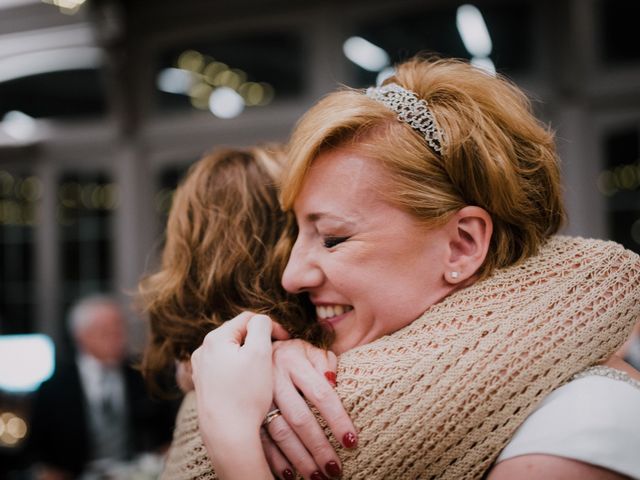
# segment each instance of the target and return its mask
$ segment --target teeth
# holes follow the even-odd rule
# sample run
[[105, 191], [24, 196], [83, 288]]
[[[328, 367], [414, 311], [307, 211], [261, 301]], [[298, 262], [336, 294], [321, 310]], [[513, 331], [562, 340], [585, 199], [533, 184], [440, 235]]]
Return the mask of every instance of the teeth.
[[341, 315], [346, 312], [351, 311], [354, 307], [343, 305], [327, 305], [325, 306], [316, 306], [316, 314], [319, 319], [328, 319], [337, 316]]

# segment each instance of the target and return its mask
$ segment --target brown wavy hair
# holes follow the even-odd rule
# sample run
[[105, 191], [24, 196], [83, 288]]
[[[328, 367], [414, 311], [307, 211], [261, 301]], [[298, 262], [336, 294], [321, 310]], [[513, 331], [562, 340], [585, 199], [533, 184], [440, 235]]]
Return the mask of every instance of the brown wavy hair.
[[492, 216], [493, 234], [486, 260], [478, 272], [480, 278], [488, 276], [494, 268], [505, 267], [536, 253], [549, 236], [557, 232], [564, 220], [559, 164], [552, 132], [533, 116], [529, 100], [521, 90], [504, 77], [491, 75], [461, 60], [417, 57], [396, 66], [395, 75], [385, 82], [398, 84], [425, 100], [447, 138], [442, 154], [437, 154], [428, 146], [423, 137], [383, 104], [366, 96], [362, 90], [346, 89], [331, 93], [316, 104], [301, 118], [293, 132], [289, 152], [290, 165], [285, 171], [282, 186], [282, 204], [285, 209], [291, 209], [311, 165], [317, 156], [324, 151], [346, 146], [383, 165], [388, 173], [389, 182], [383, 193], [391, 203], [411, 214], [426, 226], [436, 226], [446, 222], [451, 215], [467, 205], [480, 206]]
[[285, 292], [279, 283], [296, 234], [294, 216], [281, 210], [278, 200], [277, 185], [284, 161], [281, 148], [273, 146], [267, 148], [221, 149], [209, 154], [192, 166], [175, 193], [166, 228], [166, 237], [160, 269], [142, 280], [139, 285], [139, 299], [148, 314], [150, 325], [149, 341], [142, 360], [141, 369], [151, 387], [157, 392], [165, 389], [167, 374], [173, 375], [174, 360], [188, 360], [208, 332], [245, 310], [267, 314], [284, 326], [292, 335], [322, 346], [328, 345], [330, 334], [315, 321], [303, 299]]

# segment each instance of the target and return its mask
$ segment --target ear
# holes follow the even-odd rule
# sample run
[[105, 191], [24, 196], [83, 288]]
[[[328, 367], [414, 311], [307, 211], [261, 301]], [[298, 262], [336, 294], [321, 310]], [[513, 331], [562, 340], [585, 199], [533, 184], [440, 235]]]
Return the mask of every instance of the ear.
[[474, 276], [483, 263], [487, 255], [493, 230], [493, 223], [491, 217], [487, 211], [479, 207], [469, 206], [461, 209], [447, 222], [448, 248], [448, 253], [445, 265], [445, 281], [451, 284], [459, 284]]

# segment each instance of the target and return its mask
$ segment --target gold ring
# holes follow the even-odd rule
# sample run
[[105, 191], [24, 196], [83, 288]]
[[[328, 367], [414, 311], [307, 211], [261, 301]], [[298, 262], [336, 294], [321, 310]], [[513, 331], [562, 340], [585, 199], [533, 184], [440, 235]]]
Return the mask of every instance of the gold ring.
[[264, 420], [263, 419], [262, 425], [266, 427], [277, 417], [282, 415], [280, 410], [279, 408], [275, 408], [267, 413]]

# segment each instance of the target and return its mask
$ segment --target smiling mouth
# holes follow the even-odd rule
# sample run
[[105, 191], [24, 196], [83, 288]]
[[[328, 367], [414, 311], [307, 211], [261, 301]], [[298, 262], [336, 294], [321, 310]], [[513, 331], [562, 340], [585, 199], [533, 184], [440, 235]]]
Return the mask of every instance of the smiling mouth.
[[336, 317], [353, 310], [353, 307], [349, 305], [322, 305], [320, 306], [316, 306], [316, 313], [318, 320], [329, 320]]

